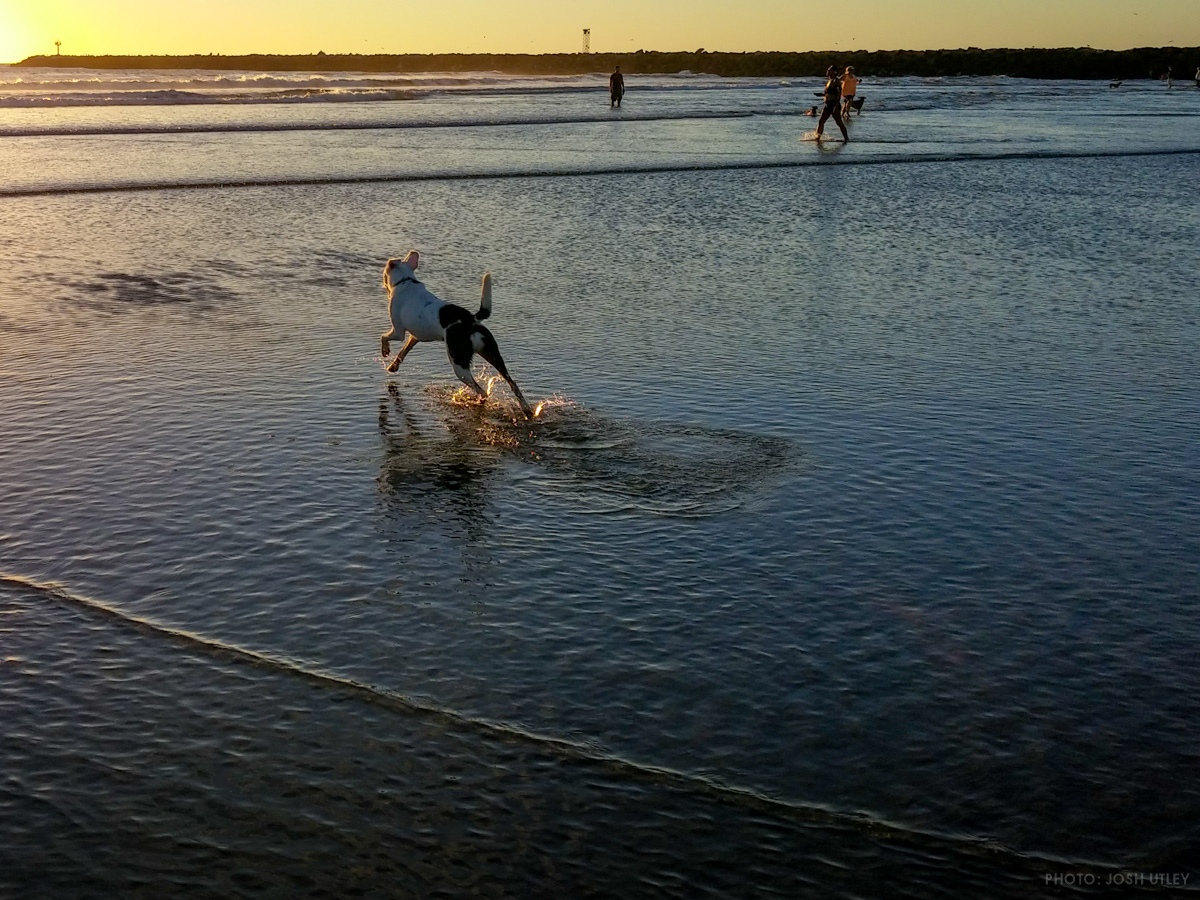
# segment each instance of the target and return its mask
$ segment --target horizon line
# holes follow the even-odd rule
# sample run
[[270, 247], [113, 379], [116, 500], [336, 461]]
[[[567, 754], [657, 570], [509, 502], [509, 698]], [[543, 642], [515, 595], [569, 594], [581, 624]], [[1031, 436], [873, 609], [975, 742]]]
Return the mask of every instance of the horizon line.
[[753, 50], [730, 51], [726, 50], [652, 50], [641, 48], [631, 51], [557, 51], [544, 53], [473, 51], [403, 52], [379, 52], [375, 53], [314, 51], [306, 52], [260, 52], [238, 53], [197, 52], [193, 53], [126, 53], [32, 54], [18, 61], [0, 65], [19, 65], [30, 60], [55, 59], [156, 58], [174, 59], [205, 58], [239, 59], [257, 57], [292, 58], [354, 57], [361, 58], [454, 56], [489, 57], [584, 57], [589, 56], [606, 57], [646, 55], [729, 56], [758, 55], [857, 55], [881, 53], [907, 53], [1028, 52], [1087, 51], [1099, 53], [1127, 53], [1141, 51], [1200, 52], [1200, 46], [1147, 45], [1122, 49], [1078, 45], [1049, 47], [1030, 46], [890, 48], [875, 49]]

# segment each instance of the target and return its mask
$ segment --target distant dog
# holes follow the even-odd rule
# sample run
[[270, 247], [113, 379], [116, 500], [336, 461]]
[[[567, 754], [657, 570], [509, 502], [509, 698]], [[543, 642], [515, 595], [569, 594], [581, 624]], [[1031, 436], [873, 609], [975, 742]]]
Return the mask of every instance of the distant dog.
[[381, 353], [385, 358], [390, 354], [390, 340], [404, 338], [401, 348], [387, 367], [387, 371], [395, 372], [410, 350], [420, 341], [439, 341], [445, 343], [448, 357], [458, 378], [483, 399], [487, 394], [472, 375], [471, 362], [477, 352], [508, 384], [527, 418], [533, 418], [533, 411], [507, 370], [493, 335], [480, 322], [491, 314], [492, 286], [490, 273], [483, 275], [480, 310], [473, 314], [465, 308], [439, 299], [414, 276], [419, 263], [419, 252], [413, 249], [403, 259], [391, 258], [384, 265], [382, 283], [388, 294], [391, 329], [381, 336]]

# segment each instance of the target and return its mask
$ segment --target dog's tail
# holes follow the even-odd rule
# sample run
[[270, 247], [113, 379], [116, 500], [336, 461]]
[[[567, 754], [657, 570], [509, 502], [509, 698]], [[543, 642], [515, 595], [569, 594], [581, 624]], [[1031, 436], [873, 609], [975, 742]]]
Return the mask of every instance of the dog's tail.
[[484, 320], [490, 316], [492, 307], [492, 278], [489, 272], [483, 275], [481, 290], [481, 302], [479, 311], [475, 315], [475, 319], [478, 321]]

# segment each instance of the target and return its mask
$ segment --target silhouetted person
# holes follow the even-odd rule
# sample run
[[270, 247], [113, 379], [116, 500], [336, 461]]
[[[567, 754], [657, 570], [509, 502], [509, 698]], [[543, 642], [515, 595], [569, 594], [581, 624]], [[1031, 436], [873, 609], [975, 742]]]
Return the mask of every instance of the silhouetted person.
[[838, 73], [834, 66], [830, 66], [826, 71], [827, 81], [824, 92], [824, 106], [819, 119], [816, 135], [818, 140], [822, 137], [824, 125], [831, 114], [843, 135], [844, 141], [848, 142], [848, 134], [842, 116], [840, 108], [841, 94], [841, 81]]
[[610, 77], [610, 108], [614, 107], [620, 108], [621, 104], [621, 100], [625, 91], [624, 82], [619, 66], [616, 66], [614, 72]]

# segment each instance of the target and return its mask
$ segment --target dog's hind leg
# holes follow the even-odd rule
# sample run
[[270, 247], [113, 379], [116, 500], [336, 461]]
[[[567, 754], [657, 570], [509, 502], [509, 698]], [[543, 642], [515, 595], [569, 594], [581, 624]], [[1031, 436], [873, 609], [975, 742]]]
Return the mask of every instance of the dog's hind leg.
[[483, 400], [488, 395], [474, 377], [470, 367], [475, 350], [472, 340], [472, 334], [469, 327], [460, 323], [455, 323], [445, 329], [445, 343], [449, 360], [457, 377]]
[[480, 356], [492, 366], [507, 383], [518, 401], [520, 407], [527, 418], [533, 418], [534, 413], [519, 388], [510, 375], [494, 338], [488, 329], [481, 325], [476, 325], [472, 330], [472, 336], [473, 348], [477, 350]]
[[408, 335], [393, 361], [387, 367], [387, 372], [395, 372], [409, 352], [419, 341], [411, 334]]

